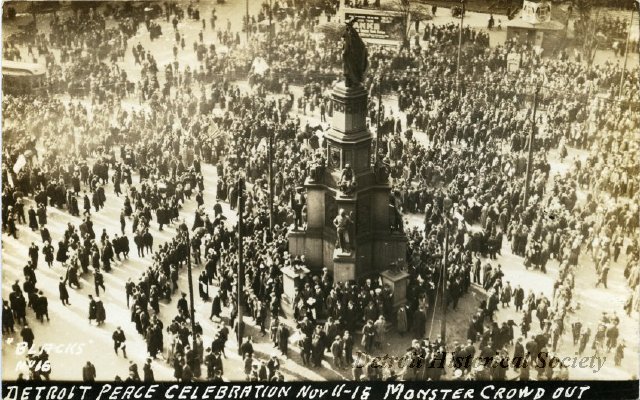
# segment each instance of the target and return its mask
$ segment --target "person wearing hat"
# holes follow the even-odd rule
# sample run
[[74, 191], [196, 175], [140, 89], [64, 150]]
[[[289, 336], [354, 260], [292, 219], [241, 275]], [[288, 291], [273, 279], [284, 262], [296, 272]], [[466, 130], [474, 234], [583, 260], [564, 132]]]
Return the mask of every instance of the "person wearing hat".
[[280, 366], [280, 362], [275, 354], [272, 354], [269, 360], [267, 361], [266, 366], [268, 374], [268, 381], [272, 381], [276, 376], [279, 370]]
[[219, 373], [221, 377], [224, 372], [223, 362], [222, 359], [223, 353], [220, 352], [222, 351], [214, 351], [213, 353], [212, 366], [214, 370], [214, 373]]
[[311, 337], [311, 355], [312, 365], [315, 367], [321, 367], [322, 361], [324, 357], [324, 353], [326, 350], [326, 341], [329, 340], [323, 330], [321, 325], [317, 325]]
[[205, 349], [205, 353], [204, 357], [203, 362], [205, 365], [207, 373], [207, 380], [212, 380], [215, 374], [214, 363], [214, 354], [210, 346]]
[[102, 301], [99, 297], [95, 297], [95, 301], [96, 319], [98, 326], [102, 325], [106, 319], [106, 311]]
[[471, 370], [476, 350], [472, 340], [468, 339], [466, 344], [460, 353], [460, 357], [464, 359], [465, 361], [464, 367], [467, 372]]
[[272, 314], [271, 322], [269, 330], [269, 339], [273, 342], [273, 346], [275, 349], [278, 345], [278, 330], [280, 323], [277, 314]]
[[[8, 231], [10, 237], [11, 235], [14, 239], [18, 239], [17, 236], [17, 229], [14, 214], [11, 210], [14, 208], [10, 205], [8, 208], [9, 211], [6, 217], [6, 224]], [[3, 223], [5, 219], [3, 217]]]
[[119, 325], [115, 331], [114, 331], [112, 335], [112, 339], [114, 344], [114, 351], [116, 355], [118, 354], [118, 350], [121, 349], [124, 357], [125, 359], [127, 358], [126, 351], [126, 338], [124, 333], [121, 327]]
[[266, 364], [264, 360], [260, 360], [258, 367], [258, 379], [263, 382], [268, 381], [269, 375], [269, 373]]
[[333, 341], [330, 346], [330, 350], [333, 357], [334, 365], [335, 368], [339, 369], [343, 368], [344, 364], [343, 355], [343, 343], [340, 335], [336, 335]]
[[138, 366], [133, 361], [129, 361], [129, 377], [126, 381], [134, 381], [138, 382], [141, 381], [138, 370]]
[[188, 308], [188, 304], [186, 298], [186, 293], [182, 292], [181, 294], [181, 298], [178, 300], [177, 305], [178, 312], [182, 315], [189, 315]]
[[517, 312], [521, 311], [523, 306], [524, 296], [525, 298], [524, 289], [521, 288], [519, 284], [513, 290], [513, 295], [515, 308]]
[[[326, 321], [324, 325], [324, 333], [325, 331], [327, 337], [330, 338], [334, 338], [339, 332], [338, 333], [339, 327], [339, 321], [334, 320], [332, 316], [328, 316]], [[331, 349], [332, 343], [333, 342], [328, 340], [327, 343], [327, 350], [330, 351]]]
[[59, 287], [59, 296], [61, 301], [63, 305], [70, 305], [69, 300], [69, 295], [68, 291], [66, 287], [66, 282], [63, 277], [60, 277], [60, 281], [58, 285]]
[[198, 279], [199, 285], [199, 294], [201, 298], [206, 303], [209, 299], [209, 280], [206, 274], [206, 270], [202, 270], [200, 275]]
[[191, 382], [194, 376], [191, 367], [187, 361], [186, 363], [185, 357], [176, 357], [177, 366], [174, 362], [174, 375], [178, 373], [182, 374], [176, 378], [181, 382]]
[[83, 382], [87, 383], [91, 383], [95, 382], [96, 374], [96, 370], [94, 365], [89, 361], [88, 360], [82, 370], [83, 380]]
[[282, 321], [278, 326], [277, 333], [277, 342], [278, 348], [284, 357], [288, 357], [288, 342], [290, 334], [289, 329]]
[[104, 278], [100, 270], [98, 269], [94, 271], [94, 287], [96, 295], [97, 296], [99, 296], [99, 288], [103, 288], [101, 289], [106, 292], [106, 288], [104, 284]]
[[54, 258], [54, 254], [55, 250], [53, 246], [51, 245], [49, 241], [45, 241], [42, 250], [42, 252], [45, 256], [45, 261], [49, 267], [50, 269], [53, 264]]
[[240, 350], [240, 354], [244, 354], [245, 356], [248, 354], [253, 356], [254, 350], [251, 336], [248, 336], [242, 344], [241, 343]]
[[29, 258], [34, 268], [34, 269], [38, 267], [39, 250], [38, 246], [33, 242], [31, 242], [31, 244], [28, 250], [28, 252]]
[[266, 333], [266, 322], [268, 309], [264, 304], [262, 300], [256, 298], [256, 303], [257, 307], [256, 314], [256, 322], [260, 329], [260, 334], [265, 337]]
[[143, 381], [146, 383], [154, 383], [155, 381], [154, 374], [153, 370], [151, 366], [152, 359], [151, 358], [147, 358], [145, 363], [143, 367]]
[[312, 347], [312, 343], [311, 334], [306, 333], [304, 329], [300, 326], [300, 338], [298, 344], [300, 348], [300, 353], [304, 366], [309, 366], [310, 364], [311, 355]]
[[28, 211], [28, 216], [29, 223], [28, 225], [34, 233], [38, 229], [39, 225], [38, 227], [37, 215], [35, 209], [31, 205]]
[[88, 317], [89, 323], [96, 319], [96, 302], [93, 297], [92, 295], [88, 295], [89, 301], [89, 308]]
[[131, 278], [128, 278], [127, 282], [125, 284], [125, 290], [126, 296], [127, 308], [131, 307], [130, 306], [130, 299], [135, 296], [136, 290], [136, 285], [133, 283]]
[[362, 330], [362, 337], [361, 344], [364, 348], [366, 352], [370, 354], [373, 349], [376, 331], [372, 320], [368, 319]]

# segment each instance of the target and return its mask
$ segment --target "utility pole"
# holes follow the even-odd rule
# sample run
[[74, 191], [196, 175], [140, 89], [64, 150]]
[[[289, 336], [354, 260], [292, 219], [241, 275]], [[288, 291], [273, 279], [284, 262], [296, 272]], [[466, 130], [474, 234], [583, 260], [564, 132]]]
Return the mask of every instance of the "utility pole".
[[270, 241], [273, 240], [274, 218], [274, 200], [273, 163], [273, 143], [274, 139], [273, 137], [275, 133], [270, 132], [268, 138], [269, 138], [268, 147], [268, 156], [269, 188], [269, 200], [268, 204], [269, 208], [269, 237]]
[[249, 44], [249, 38], [250, 28], [249, 9], [249, 0], [246, 0], [246, 35], [247, 47]]
[[635, 5], [633, 9], [632, 7], [629, 23], [625, 49], [625, 57], [621, 74], [620, 82], [619, 93], [618, 97], [621, 99], [624, 85], [624, 79], [627, 65], [629, 49], [629, 45], [631, 30], [633, 22], [633, 16], [635, 9]]
[[269, 20], [269, 29], [270, 47], [272, 43], [272, 36], [273, 32], [272, 23], [272, 9], [273, 5], [272, 4], [272, 0], [269, 0], [269, 16], [268, 14]]
[[448, 292], [447, 287], [447, 277], [449, 242], [449, 224], [450, 226], [449, 215], [452, 204], [452, 200], [448, 197], [446, 197], [443, 202], [443, 212], [445, 236], [444, 241], [444, 250], [442, 266], [442, 300], [441, 309], [442, 313], [441, 332], [441, 338], [444, 343], [446, 339], [446, 327], [447, 301]]
[[188, 227], [185, 231], [186, 235], [187, 257], [188, 281], [189, 288], [190, 308], [190, 315], [191, 323], [192, 337], [193, 341], [192, 346], [195, 346], [196, 340], [196, 331], [195, 314], [194, 303], [193, 284], [192, 275], [191, 256], [191, 252], [190, 237]]
[[459, 30], [459, 34], [458, 49], [457, 58], [456, 81], [456, 92], [457, 96], [460, 96], [460, 72], [461, 56], [461, 52], [463, 29], [463, 25], [465, 10], [465, 0], [461, 0], [461, 16]]
[[536, 83], [533, 100], [533, 107], [532, 124], [529, 139], [528, 157], [527, 161], [526, 174], [525, 189], [523, 201], [523, 206], [525, 209], [528, 203], [529, 195], [529, 190], [532, 172], [532, 168], [533, 150], [535, 137], [536, 125], [536, 116], [538, 96], [541, 86], [541, 84]]
[[449, 224], [446, 214], [445, 217], [445, 229], [444, 250], [442, 272], [442, 302], [441, 307], [442, 311], [441, 334], [441, 338], [443, 342], [446, 340], [446, 324], [447, 302], [447, 272], [448, 250]]
[[379, 151], [381, 140], [380, 128], [382, 108], [381, 95], [382, 77], [382, 73], [380, 73], [378, 81], [377, 99], [378, 103], [378, 108], [376, 126], [376, 137], [375, 152], [375, 156], [374, 161], [375, 159], [376, 164], [379, 158]]
[[244, 325], [243, 319], [244, 315], [244, 289], [243, 289], [245, 277], [243, 255], [243, 234], [244, 194], [244, 178], [239, 178], [237, 183], [238, 187], [238, 268], [237, 291], [237, 305], [238, 317], [237, 330], [238, 350], [238, 354], [242, 356], [240, 349], [242, 344]]
[[[583, 45], [583, 53], [585, 54], [585, 58], [587, 58], [588, 66], [591, 67], [594, 61], [595, 57], [598, 47], [598, 42], [596, 39], [596, 32], [595, 23], [599, 18], [600, 11], [598, 9], [594, 18], [590, 18], [589, 25], [591, 27], [587, 37], [590, 39], [586, 42], [587, 46]], [[584, 49], [586, 46], [586, 50]]]

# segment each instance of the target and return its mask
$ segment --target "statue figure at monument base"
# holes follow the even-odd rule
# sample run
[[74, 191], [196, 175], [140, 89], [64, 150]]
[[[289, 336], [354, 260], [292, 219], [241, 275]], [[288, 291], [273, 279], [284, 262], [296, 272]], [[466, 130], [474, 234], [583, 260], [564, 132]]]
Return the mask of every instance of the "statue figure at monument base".
[[384, 161], [380, 159], [378, 159], [373, 167], [373, 172], [377, 183], [380, 184], [388, 183], [389, 179], [390, 171], [390, 165]]
[[341, 174], [341, 177], [338, 185], [340, 189], [344, 195], [350, 197], [354, 194], [356, 187], [356, 183], [354, 174], [353, 170], [350, 165], [351, 164], [346, 164]]
[[317, 183], [322, 182], [324, 175], [326, 165], [326, 161], [322, 153], [315, 153], [313, 163], [309, 167], [309, 177], [311, 182]]
[[335, 218], [333, 222], [336, 229], [337, 239], [335, 247], [343, 252], [351, 253], [351, 245], [349, 236], [348, 232], [351, 221], [347, 215], [345, 209], [340, 209], [339, 213]]

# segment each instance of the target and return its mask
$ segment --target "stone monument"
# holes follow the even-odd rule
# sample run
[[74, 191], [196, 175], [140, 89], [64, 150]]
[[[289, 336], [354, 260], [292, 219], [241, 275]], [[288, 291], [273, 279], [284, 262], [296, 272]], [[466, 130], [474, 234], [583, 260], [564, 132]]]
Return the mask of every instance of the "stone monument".
[[390, 186], [385, 175], [375, 168], [372, 151], [372, 136], [367, 127], [366, 121], [368, 93], [363, 84], [367, 63], [367, 50], [362, 40], [352, 25], [354, 21], [348, 21], [345, 28], [343, 57], [344, 71], [344, 80], [337, 83], [333, 88], [332, 98], [334, 110], [330, 130], [325, 135], [326, 167], [322, 175], [307, 179], [305, 186], [307, 197], [307, 227], [305, 231], [294, 231], [289, 234], [289, 250], [294, 256], [304, 255], [313, 274], [326, 267], [333, 273], [334, 282], [357, 280], [372, 276], [377, 276], [390, 267], [393, 262], [403, 265], [406, 261], [406, 238], [404, 232], [398, 228], [396, 212], [392, 209], [390, 201]]

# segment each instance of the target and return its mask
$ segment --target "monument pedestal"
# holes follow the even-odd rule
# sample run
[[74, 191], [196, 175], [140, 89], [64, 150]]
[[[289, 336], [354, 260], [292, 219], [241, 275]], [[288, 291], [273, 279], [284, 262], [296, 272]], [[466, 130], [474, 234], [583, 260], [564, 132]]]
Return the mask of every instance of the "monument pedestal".
[[288, 251], [293, 255], [301, 255], [305, 254], [305, 243], [306, 235], [305, 231], [290, 231], [288, 234], [288, 245], [289, 243]]
[[[350, 80], [350, 85], [340, 82], [333, 86], [332, 97], [333, 111], [331, 129], [325, 133], [326, 166], [321, 175], [306, 180], [304, 185], [307, 198], [307, 222], [305, 231], [289, 232], [289, 251], [292, 256], [305, 255], [305, 263], [315, 275], [326, 267], [335, 282], [358, 281], [368, 278], [378, 278], [380, 273], [394, 292], [394, 307], [404, 303], [406, 294], [407, 273], [392, 274], [385, 270], [393, 263], [399, 266], [405, 265], [407, 241], [403, 231], [398, 232], [397, 216], [391, 213], [390, 196], [391, 188], [387, 179], [379, 176], [372, 164], [372, 136], [366, 124], [368, 92], [361, 83]], [[335, 224], [336, 218], [342, 211], [349, 220], [346, 227], [347, 241], [351, 249], [349, 253], [336, 249], [337, 230]], [[349, 194], [345, 195], [341, 181], [344, 176], [350, 176]], [[284, 291], [290, 301], [295, 286], [285, 282]], [[292, 281], [297, 275], [292, 271], [287, 271], [284, 279]]]
[[381, 273], [382, 281], [384, 285], [388, 285], [391, 289], [393, 294], [392, 301], [394, 312], [401, 306], [405, 305], [406, 301], [406, 294], [409, 275], [407, 272], [400, 270], [386, 270]]
[[350, 281], [356, 279], [356, 261], [355, 256], [353, 252], [344, 252], [339, 249], [334, 249], [333, 265], [334, 283]]

